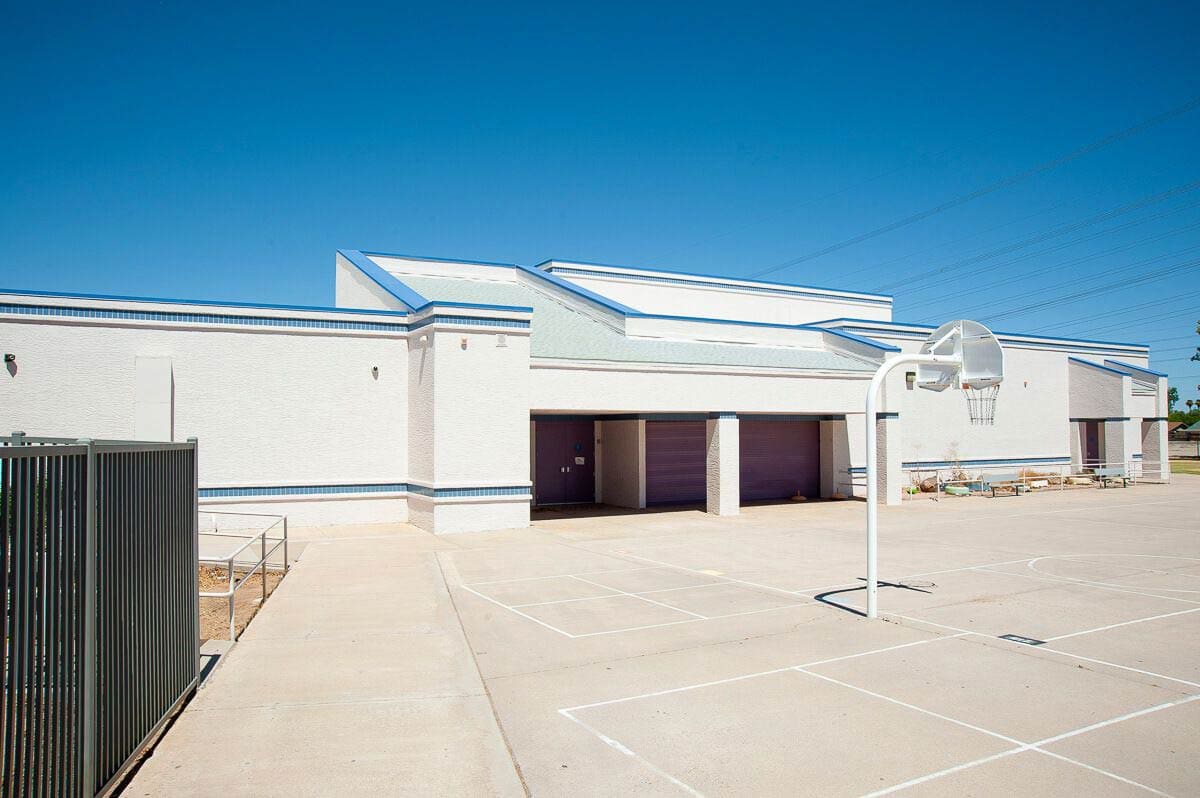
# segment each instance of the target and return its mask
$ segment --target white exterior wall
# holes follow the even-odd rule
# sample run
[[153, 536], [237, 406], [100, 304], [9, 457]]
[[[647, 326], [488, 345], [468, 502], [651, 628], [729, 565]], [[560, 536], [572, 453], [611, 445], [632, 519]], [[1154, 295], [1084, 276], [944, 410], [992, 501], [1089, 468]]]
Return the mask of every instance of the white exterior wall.
[[399, 301], [347, 260], [344, 256], [338, 253], [335, 258], [335, 306], [341, 308], [397, 310], [406, 310], [404, 304]]
[[542, 412], [711, 412], [717, 409], [741, 412], [820, 414], [839, 414], [861, 408], [870, 374], [807, 376], [784, 372], [768, 375], [762, 371], [741, 373], [700, 368], [675, 370], [668, 366], [646, 364], [640, 368], [632, 365], [566, 365], [535, 360], [531, 371], [533, 407]]
[[1131, 380], [1128, 376], [1097, 368], [1072, 360], [1069, 364], [1070, 384], [1070, 418], [1095, 419], [1128, 417], [1127, 397], [1131, 395]]
[[[409, 419], [413, 443], [411, 481], [433, 496], [414, 489], [409, 500], [414, 523], [437, 533], [445, 533], [529, 526], [531, 469], [528, 330], [489, 330], [434, 323], [417, 332], [408, 367], [413, 392]], [[461, 491], [526, 488], [522, 494], [475, 495]]]
[[[655, 281], [651, 278], [643, 279], [622, 278], [614, 274], [608, 276], [578, 275], [554, 271], [556, 275], [575, 284], [645, 313], [723, 319], [731, 319], [793, 325], [844, 317], [891, 321], [891, 303], [857, 301], [844, 295], [815, 296], [798, 287], [790, 290], [785, 286], [760, 286], [761, 290], [724, 284], [701, 286]], [[667, 279], [702, 280], [686, 275], [668, 275]]]
[[[17, 320], [5, 316], [0, 322], [5, 349], [17, 355], [17, 375], [0, 380], [0, 402], [6, 427], [33, 435], [133, 439], [163, 430], [145, 426], [147, 411], [162, 422], [162, 376], [169, 363], [174, 440], [198, 437], [200, 488], [405, 483], [408, 468], [407, 387], [404, 337], [305, 329], [226, 327], [111, 320], [100, 321], [41, 317]], [[203, 499], [204, 507], [290, 513], [295, 524], [406, 520], [405, 499], [376, 493]], [[156, 392], [138, 400], [138, 361], [157, 363]], [[204, 307], [209, 312], [242, 313], [243, 309]], [[172, 306], [172, 312], [199, 310], [196, 306]], [[372, 366], [380, 367], [378, 380], [371, 375]]]
[[[882, 405], [887, 411], [899, 413], [903, 430], [902, 461], [907, 464], [955, 461], [1062, 458], [1065, 463], [1071, 454], [1069, 419], [1069, 385], [1066, 355], [1061, 352], [1005, 345], [1006, 376], [998, 395], [994, 426], [971, 424], [965, 395], [961, 391], [949, 389], [939, 393], [906, 386], [905, 373], [916, 367], [898, 368], [887, 378]], [[879, 335], [879, 340], [899, 346], [906, 352], [918, 352], [920, 342], [901, 339], [888, 340]]]

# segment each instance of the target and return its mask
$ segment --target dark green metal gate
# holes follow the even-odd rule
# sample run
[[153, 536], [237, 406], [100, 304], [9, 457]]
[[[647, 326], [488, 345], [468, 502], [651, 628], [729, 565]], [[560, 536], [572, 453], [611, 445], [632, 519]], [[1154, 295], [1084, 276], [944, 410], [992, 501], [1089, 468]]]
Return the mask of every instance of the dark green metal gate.
[[3, 604], [2, 689], [0, 693], [0, 795], [90, 797], [106, 792], [194, 689], [198, 679], [196, 445], [33, 438], [18, 435], [0, 439], [0, 598]]

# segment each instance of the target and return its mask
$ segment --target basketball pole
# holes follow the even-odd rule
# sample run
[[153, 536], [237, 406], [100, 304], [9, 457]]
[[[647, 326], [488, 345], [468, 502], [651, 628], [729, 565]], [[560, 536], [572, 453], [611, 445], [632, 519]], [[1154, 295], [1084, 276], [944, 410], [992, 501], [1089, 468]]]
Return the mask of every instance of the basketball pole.
[[902, 354], [883, 363], [875, 373], [869, 386], [866, 399], [867, 483], [867, 617], [873, 619], [878, 615], [877, 533], [878, 475], [877, 409], [879, 392], [888, 374], [898, 366], [912, 364], [956, 364], [961, 366], [961, 355]]

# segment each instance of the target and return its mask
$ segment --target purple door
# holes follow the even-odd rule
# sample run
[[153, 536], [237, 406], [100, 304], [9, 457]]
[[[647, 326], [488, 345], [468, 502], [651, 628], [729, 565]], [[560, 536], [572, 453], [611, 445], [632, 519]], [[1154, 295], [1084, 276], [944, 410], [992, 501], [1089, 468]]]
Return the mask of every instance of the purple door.
[[706, 478], [706, 421], [646, 421], [646, 504], [651, 505], [704, 503], [707, 497]]
[[820, 495], [820, 450], [819, 421], [757, 420], [742, 416], [739, 421], [740, 435], [740, 479], [741, 501], [747, 501], [789, 498], [798, 493], [812, 499]]
[[592, 420], [544, 420], [538, 419], [535, 428], [535, 453], [534, 498], [537, 505], [589, 503], [594, 501], [594, 429]]
[[1083, 421], [1084, 429], [1084, 465], [1090, 467], [1097, 467], [1102, 461], [1100, 450], [1100, 429], [1098, 421]]

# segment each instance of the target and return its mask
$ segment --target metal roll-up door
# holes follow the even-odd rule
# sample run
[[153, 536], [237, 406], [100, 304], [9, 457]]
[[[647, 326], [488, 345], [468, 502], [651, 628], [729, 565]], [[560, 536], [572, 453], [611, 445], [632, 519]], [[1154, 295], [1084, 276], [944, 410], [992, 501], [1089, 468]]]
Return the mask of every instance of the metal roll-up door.
[[646, 503], [651, 505], [704, 503], [706, 499], [706, 421], [646, 421]]
[[818, 497], [820, 488], [820, 434], [818, 421], [756, 420], [742, 416], [739, 421], [740, 433], [740, 485], [742, 501], [785, 499], [798, 493], [810, 498]]

